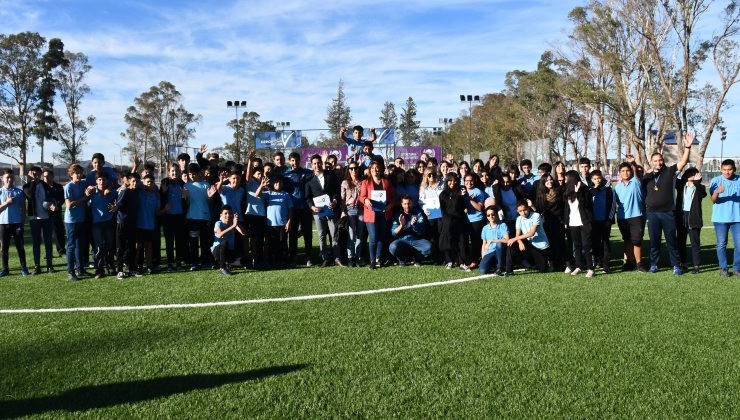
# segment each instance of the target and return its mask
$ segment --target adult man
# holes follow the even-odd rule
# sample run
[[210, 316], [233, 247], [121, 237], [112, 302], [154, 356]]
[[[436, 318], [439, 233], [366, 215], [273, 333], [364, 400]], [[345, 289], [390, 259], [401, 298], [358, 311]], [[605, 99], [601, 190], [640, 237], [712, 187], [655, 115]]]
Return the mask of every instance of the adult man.
[[310, 208], [306, 206], [305, 193], [306, 184], [311, 175], [311, 171], [300, 166], [301, 158], [300, 154], [296, 152], [292, 152], [289, 156], [289, 163], [290, 167], [284, 172], [284, 177], [288, 180], [285, 190], [291, 195], [293, 202], [293, 215], [289, 231], [289, 255], [296, 259], [298, 238], [303, 235], [304, 245], [307, 260], [306, 264], [309, 268], [312, 264], [311, 254], [312, 252], [312, 226], [313, 214]]
[[619, 167], [620, 182], [614, 187], [614, 193], [618, 205], [617, 216], [617, 223], [624, 243], [625, 263], [622, 267], [623, 271], [637, 270], [641, 272], [646, 271], [641, 264], [641, 245], [644, 234], [644, 195], [640, 181], [636, 174], [634, 159], [631, 155], [627, 155], [627, 161], [622, 163]]
[[654, 273], [658, 272], [662, 234], [665, 236], [671, 262], [674, 268], [674, 275], [682, 275], [676, 242], [675, 201], [674, 191], [676, 178], [676, 174], [684, 169], [689, 159], [690, 150], [695, 137], [693, 133], [685, 133], [683, 137], [684, 151], [678, 163], [671, 166], [665, 166], [661, 152], [654, 152], [651, 157], [652, 172], [645, 174], [641, 181], [645, 194], [645, 200], [648, 225], [648, 231], [650, 239], [650, 268], [649, 272]]
[[402, 211], [395, 216], [391, 229], [392, 238], [396, 238], [389, 246], [389, 251], [398, 261], [398, 266], [404, 266], [406, 261], [411, 258], [413, 263], [416, 267], [420, 266], [417, 260], [417, 255], [426, 258], [431, 254], [432, 246], [431, 242], [425, 238], [427, 229], [422, 212], [413, 212], [413, 201], [410, 196], [406, 195], [401, 198], [401, 205]]
[[733, 274], [728, 269], [726, 250], [728, 239], [728, 232], [731, 232], [734, 245], [733, 268], [735, 274], [740, 273], [740, 176], [735, 174], [736, 169], [735, 162], [731, 159], [727, 159], [722, 162], [721, 174], [710, 181], [710, 193], [713, 204], [712, 219], [715, 229], [717, 241], [717, 251], [721, 277], [727, 277]]
[[273, 154], [273, 161], [274, 167], [273, 172], [279, 176], [283, 176], [283, 175], [287, 168], [285, 165], [285, 157], [283, 151], [278, 151]]
[[41, 274], [40, 261], [40, 249], [42, 237], [44, 242], [47, 272], [53, 272], [52, 249], [52, 243], [53, 225], [49, 214], [49, 210], [57, 208], [49, 186], [41, 178], [42, 173], [41, 168], [34, 166], [30, 170], [31, 180], [25, 189], [25, 191], [28, 201], [27, 211], [33, 244], [34, 275]]
[[64, 203], [64, 193], [63, 186], [55, 181], [52, 169], [47, 168], [42, 173], [42, 179], [49, 187], [50, 200], [55, 204], [53, 208], [50, 206], [48, 210], [53, 227], [53, 233], [57, 251], [61, 257], [66, 255], [66, 244], [65, 229], [63, 220], [62, 203]]
[[[320, 253], [323, 260], [322, 267], [328, 266], [330, 257], [324, 243], [327, 233], [330, 235], [333, 256], [335, 264], [342, 267], [344, 266], [340, 259], [339, 236], [337, 226], [337, 210], [339, 209], [340, 185], [339, 181], [331, 171], [324, 171], [321, 157], [317, 155], [312, 155], [311, 160], [313, 175], [307, 182], [305, 188], [305, 197], [307, 206], [311, 209], [318, 232]], [[324, 203], [319, 207], [320, 202]]]

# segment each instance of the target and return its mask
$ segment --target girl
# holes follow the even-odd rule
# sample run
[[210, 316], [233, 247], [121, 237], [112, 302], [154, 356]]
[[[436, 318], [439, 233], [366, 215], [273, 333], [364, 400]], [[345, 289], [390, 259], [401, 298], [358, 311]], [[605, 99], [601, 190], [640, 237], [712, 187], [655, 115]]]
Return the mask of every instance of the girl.
[[441, 211], [439, 208], [439, 196], [445, 186], [438, 180], [438, 175], [434, 167], [428, 167], [424, 172], [420, 186], [419, 199], [419, 204], [423, 210], [428, 222], [429, 230], [429, 238], [432, 243], [433, 247], [432, 255], [439, 257], [438, 247], [439, 239], [439, 224], [441, 216]]
[[566, 265], [572, 265], [571, 260], [572, 256], [566, 251], [565, 230], [564, 209], [565, 204], [562, 195], [562, 187], [551, 174], [547, 174], [541, 178], [537, 189], [535, 201], [533, 208], [544, 218], [543, 225], [546, 235], [552, 247], [553, 260], [555, 268], [562, 271]]
[[488, 222], [481, 231], [481, 251], [482, 258], [479, 269], [481, 274], [487, 274], [492, 266], [492, 261], [495, 256], [497, 266], [496, 275], [503, 277], [507, 255], [509, 254], [507, 244], [509, 238], [508, 231], [508, 227], [503, 223], [499, 217], [499, 210], [494, 206], [487, 206], [485, 211]]
[[685, 271], [687, 263], [686, 246], [688, 235], [691, 244], [693, 268], [690, 274], [699, 274], [700, 258], [700, 242], [701, 230], [703, 226], [702, 209], [701, 201], [707, 196], [706, 189], [701, 183], [701, 173], [694, 167], [686, 170], [682, 176], [676, 183], [677, 194], [676, 201], [680, 209], [679, 216], [677, 222], [677, 237], [680, 260]]
[[380, 266], [380, 259], [383, 250], [383, 246], [387, 231], [387, 222], [392, 215], [393, 204], [395, 199], [393, 188], [388, 180], [383, 178], [380, 166], [377, 161], [373, 161], [369, 166], [370, 177], [364, 180], [361, 185], [360, 196], [360, 201], [364, 204], [363, 213], [363, 217], [369, 236], [370, 269], [373, 270]]
[[469, 201], [469, 198], [466, 190], [460, 188], [459, 180], [457, 174], [451, 172], [445, 179], [445, 188], [440, 194], [439, 198], [442, 217], [439, 228], [440, 230], [439, 247], [445, 256], [446, 269], [451, 269], [456, 263], [464, 271], [469, 272], [467, 245], [465, 241], [465, 235], [461, 235], [466, 228], [467, 220], [465, 212]]
[[364, 225], [362, 218], [362, 207], [358, 205], [359, 201], [360, 189], [359, 167], [356, 162], [351, 162], [348, 167], [341, 185], [340, 190], [342, 212], [341, 217], [348, 217], [347, 255], [349, 267], [359, 267], [362, 254], [362, 240]]
[[185, 259], [186, 239], [186, 230], [182, 228], [185, 224], [183, 196], [184, 183], [181, 178], [179, 165], [171, 162], [168, 166], [168, 178], [161, 180], [160, 190], [161, 200], [165, 205], [169, 205], [169, 209], [165, 212], [162, 218], [166, 248], [167, 272], [173, 272], [175, 262], [178, 270], [182, 268], [182, 264]]
[[485, 198], [485, 194], [480, 189], [476, 187], [477, 181], [477, 177], [471, 173], [464, 178], [464, 183], [468, 197], [467, 210], [468, 228], [466, 236], [470, 236], [470, 241], [472, 248], [471, 256], [472, 260], [471, 265], [471, 269], [476, 268], [481, 257], [481, 233], [486, 223], [483, 213]]
[[591, 252], [591, 235], [592, 205], [589, 199], [588, 188], [581, 180], [577, 171], [568, 171], [566, 174], [567, 181], [564, 196], [565, 200], [564, 215], [564, 219], [570, 231], [574, 246], [573, 249], [575, 264], [575, 268], [567, 267], [564, 272], [575, 275], [580, 274], [584, 255], [586, 259], [586, 278], [594, 277], [593, 262]]

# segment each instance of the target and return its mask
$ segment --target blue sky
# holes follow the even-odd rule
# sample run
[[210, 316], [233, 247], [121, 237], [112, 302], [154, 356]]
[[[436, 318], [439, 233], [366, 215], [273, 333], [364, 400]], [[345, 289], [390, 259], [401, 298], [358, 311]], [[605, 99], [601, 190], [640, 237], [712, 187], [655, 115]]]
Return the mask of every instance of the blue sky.
[[[354, 122], [375, 127], [384, 101], [393, 101], [399, 113], [408, 95], [414, 98], [418, 107], [418, 118], [424, 126], [438, 126], [439, 117], [457, 117], [465, 107], [459, 103], [458, 94], [483, 94], [502, 90], [505, 73], [514, 69], [533, 69], [543, 51], [566, 41], [568, 11], [583, 2], [426, 0], [389, 1], [337, 0], [329, 2], [286, 0], [281, 2], [259, 1], [200, 2], [192, 1], [52, 1], [0, 0], [0, 21], [4, 21], [2, 32], [37, 31], [47, 38], [58, 37], [64, 41], [66, 49], [87, 54], [93, 67], [87, 82], [93, 91], [83, 104], [83, 112], [98, 117], [84, 152], [85, 156], [101, 150], [112, 162], [122, 141], [123, 115], [136, 96], [161, 80], [172, 81], [183, 95], [186, 108], [203, 116], [194, 143], [221, 146], [232, 134], [225, 124], [234, 112], [225, 108], [225, 100], [242, 99], [265, 120], [290, 121], [293, 129], [325, 128], [326, 107], [336, 92], [338, 79], [343, 78]], [[740, 126], [735, 108], [725, 112], [730, 139]], [[715, 137], [707, 155], [719, 155], [719, 140]], [[728, 99], [733, 104], [740, 102], [737, 86]], [[39, 149], [30, 151], [31, 160], [38, 159]], [[705, 71], [702, 77], [712, 79], [712, 72]], [[50, 151], [59, 151], [55, 143]]]

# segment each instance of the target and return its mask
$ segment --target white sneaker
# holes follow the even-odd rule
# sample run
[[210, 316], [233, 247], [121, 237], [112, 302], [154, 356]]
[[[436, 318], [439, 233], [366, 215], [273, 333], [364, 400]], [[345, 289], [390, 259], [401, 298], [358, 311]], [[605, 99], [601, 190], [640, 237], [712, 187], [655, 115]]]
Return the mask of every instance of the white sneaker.
[[446, 264], [445, 266], [446, 270], [447, 268], [448, 270], [452, 268], [453, 264], [450, 262]]
[[580, 268], [576, 268], [569, 273], [574, 276], [580, 274], [581, 270]]
[[587, 270], [585, 277], [590, 278], [594, 276], [595, 274], [594, 270]]
[[565, 274], [570, 274], [572, 271], [571, 267], [566, 267], [566, 269], [564, 271]]
[[466, 272], [470, 272], [471, 270], [468, 266], [464, 264], [460, 264], [460, 269]]

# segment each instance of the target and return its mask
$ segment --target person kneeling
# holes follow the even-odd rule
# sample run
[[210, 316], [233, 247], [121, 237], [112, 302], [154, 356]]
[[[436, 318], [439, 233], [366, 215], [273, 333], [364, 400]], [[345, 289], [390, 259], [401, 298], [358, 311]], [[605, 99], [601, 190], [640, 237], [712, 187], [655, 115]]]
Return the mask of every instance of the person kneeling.
[[492, 267], [493, 259], [495, 258], [497, 265], [496, 275], [503, 276], [506, 262], [510, 255], [506, 246], [509, 239], [507, 226], [499, 217], [497, 206], [489, 206], [485, 209], [485, 213], [488, 223], [483, 229], [481, 233], [482, 246], [481, 251], [482, 258], [479, 268], [480, 274], [487, 274]]
[[402, 212], [395, 217], [391, 230], [392, 236], [396, 239], [390, 243], [389, 251], [398, 261], [399, 266], [403, 266], [410, 256], [415, 267], [419, 265], [417, 258], [419, 255], [423, 258], [427, 257], [431, 254], [432, 246], [431, 242], [425, 238], [426, 232], [426, 227], [422, 212], [413, 212], [413, 202], [410, 196], [406, 195], [401, 198]]
[[238, 222], [238, 215], [232, 213], [232, 208], [226, 204], [221, 210], [220, 216], [220, 220], [215, 223], [214, 230], [214, 239], [211, 251], [217, 264], [220, 266], [220, 272], [224, 275], [230, 275], [232, 274], [228, 267], [228, 263], [232, 258], [235, 243], [234, 238], [234, 230], [238, 231], [241, 235], [245, 234]]
[[[519, 200], [517, 203], [517, 211], [519, 215], [516, 221], [516, 236], [508, 240], [507, 244], [512, 252], [518, 251], [523, 258], [534, 260], [535, 267], [541, 272], [552, 271], [552, 263], [549, 259], [549, 243], [542, 224], [540, 214], [531, 211], [526, 200]], [[509, 258], [507, 262], [507, 274], [513, 274], [512, 265], [513, 258]]]

